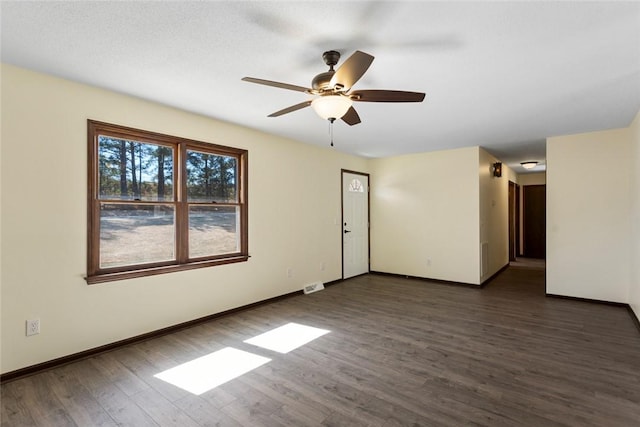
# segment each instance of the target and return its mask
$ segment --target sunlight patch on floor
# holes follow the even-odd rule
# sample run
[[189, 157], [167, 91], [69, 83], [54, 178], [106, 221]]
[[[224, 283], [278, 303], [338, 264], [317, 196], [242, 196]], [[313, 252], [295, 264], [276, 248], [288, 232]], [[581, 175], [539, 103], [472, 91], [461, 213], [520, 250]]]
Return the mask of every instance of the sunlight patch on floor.
[[281, 353], [287, 353], [300, 347], [330, 332], [329, 330], [321, 329], [294, 323], [289, 323], [282, 326], [252, 338], [244, 341], [246, 343]]
[[194, 394], [199, 395], [246, 373], [271, 361], [271, 359], [233, 348], [228, 347], [185, 363], [153, 376]]

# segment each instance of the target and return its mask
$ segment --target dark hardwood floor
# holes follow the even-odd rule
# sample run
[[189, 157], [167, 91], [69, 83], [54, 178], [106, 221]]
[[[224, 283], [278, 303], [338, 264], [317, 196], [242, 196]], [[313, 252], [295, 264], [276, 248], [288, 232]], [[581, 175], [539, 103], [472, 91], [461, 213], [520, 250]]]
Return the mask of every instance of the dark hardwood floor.
[[[512, 265], [482, 290], [378, 275], [361, 276], [309, 295], [301, 295], [230, 315], [169, 335], [139, 343], [2, 385], [2, 426], [288, 426], [612, 426], [640, 426], [640, 333], [625, 307], [544, 297], [544, 268]], [[157, 373], [226, 347], [231, 347], [269, 358], [271, 362], [197, 396], [154, 377]], [[247, 339], [292, 321], [332, 332], [284, 355], [242, 342]]]

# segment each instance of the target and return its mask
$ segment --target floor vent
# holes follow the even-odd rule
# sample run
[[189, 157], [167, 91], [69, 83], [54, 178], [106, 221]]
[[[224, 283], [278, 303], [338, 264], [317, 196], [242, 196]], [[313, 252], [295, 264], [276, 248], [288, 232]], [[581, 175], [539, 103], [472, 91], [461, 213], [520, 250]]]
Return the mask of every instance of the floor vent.
[[308, 285], [303, 288], [304, 294], [308, 294], [319, 291], [324, 289], [324, 286], [322, 282], [315, 282], [313, 283]]

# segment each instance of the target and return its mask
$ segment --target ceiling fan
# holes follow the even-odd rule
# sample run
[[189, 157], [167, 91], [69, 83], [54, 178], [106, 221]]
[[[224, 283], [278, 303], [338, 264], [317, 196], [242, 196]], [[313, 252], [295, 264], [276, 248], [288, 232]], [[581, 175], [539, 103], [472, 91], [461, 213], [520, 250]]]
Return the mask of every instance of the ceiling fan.
[[323, 53], [322, 57], [329, 70], [315, 76], [312, 81], [311, 88], [273, 81], [249, 77], [241, 78], [244, 81], [307, 93], [317, 97], [313, 99], [308, 100], [272, 113], [268, 117], [276, 117], [311, 106], [319, 116], [333, 123], [338, 117], [349, 125], [355, 125], [361, 122], [360, 117], [352, 105], [353, 101], [360, 102], [422, 102], [425, 97], [425, 93], [390, 90], [357, 90], [351, 91], [352, 86], [362, 77], [372, 63], [374, 57], [361, 51], [357, 51], [347, 58], [337, 70], [333, 70], [340, 58], [340, 52], [331, 50]]

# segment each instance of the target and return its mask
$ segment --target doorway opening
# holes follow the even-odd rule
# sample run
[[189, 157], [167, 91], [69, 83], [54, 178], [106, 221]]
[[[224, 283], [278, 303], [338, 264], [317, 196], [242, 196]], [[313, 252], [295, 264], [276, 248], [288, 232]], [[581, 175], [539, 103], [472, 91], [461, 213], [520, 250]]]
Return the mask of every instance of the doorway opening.
[[542, 259], [546, 259], [546, 185], [527, 185], [523, 187], [522, 214], [522, 226], [523, 230], [522, 237], [522, 255], [527, 258]]
[[529, 280], [533, 283], [540, 283], [543, 287], [531, 285], [530, 291], [535, 294], [547, 294], [544, 285], [544, 279], [546, 268], [546, 185], [518, 185], [510, 181], [508, 194], [509, 202], [509, 264], [512, 274], [518, 274], [522, 281]]

